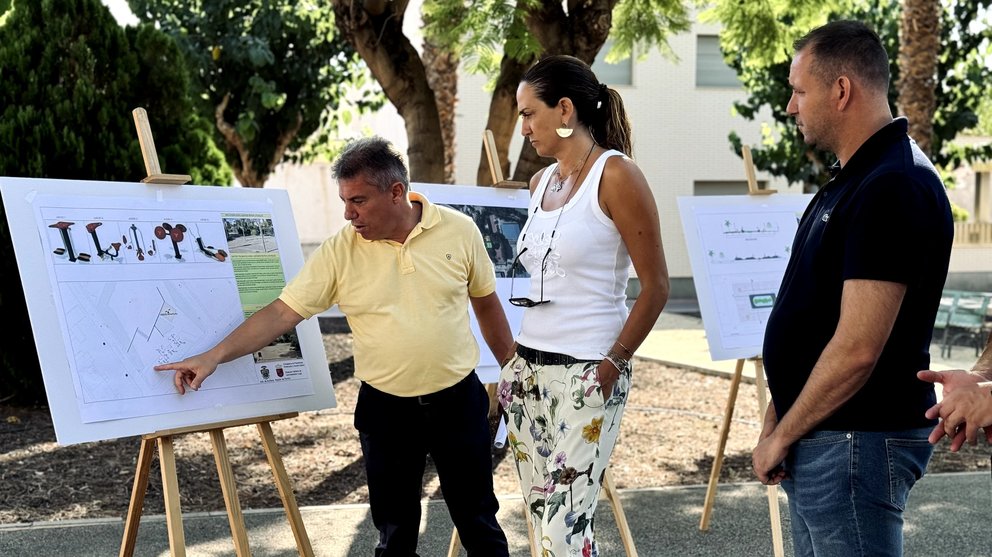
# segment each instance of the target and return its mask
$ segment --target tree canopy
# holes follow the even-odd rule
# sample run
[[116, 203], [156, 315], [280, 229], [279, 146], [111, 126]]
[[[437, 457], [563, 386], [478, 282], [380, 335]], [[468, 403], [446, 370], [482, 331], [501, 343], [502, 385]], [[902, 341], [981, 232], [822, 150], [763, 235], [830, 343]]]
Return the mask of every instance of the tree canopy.
[[128, 0], [133, 11], [140, 20], [154, 23], [176, 39], [186, 56], [201, 115], [216, 123], [216, 136], [239, 182], [246, 187], [262, 187], [275, 166], [285, 159], [296, 161], [307, 160], [325, 149], [338, 122], [350, 118], [349, 106], [361, 111], [382, 105], [378, 90], [368, 85], [365, 71], [353, 49], [335, 31], [333, 11], [310, 2], [299, 3], [294, 0], [203, 0], [197, 3], [180, 0]]
[[[878, 32], [889, 55], [891, 79], [889, 98], [894, 113], [898, 113], [900, 70], [899, 64], [901, 3], [896, 0], [882, 0], [877, 2], [841, 1], [818, 4], [819, 14], [808, 14], [808, 2], [793, 2], [800, 15], [785, 10], [757, 18], [751, 26], [731, 20], [721, 35], [721, 46], [730, 63], [738, 72], [750, 98], [733, 106], [746, 119], [755, 120], [763, 106], [770, 109], [772, 122], [762, 122], [762, 143], [752, 150], [756, 167], [796, 183], [803, 183], [812, 188], [827, 181], [826, 168], [835, 160], [833, 155], [807, 147], [785, 110], [791, 93], [788, 83], [789, 62], [792, 42], [811, 28], [833, 19], [856, 19], [866, 22]], [[988, 0], [956, 0], [942, 10], [936, 76], [933, 84], [936, 103], [933, 116], [932, 157], [936, 165], [951, 165], [992, 155], [989, 147], [951, 147], [950, 142], [961, 132], [975, 126], [978, 121], [977, 113], [987, 85], [992, 81], [992, 70], [986, 62], [992, 31], [980, 7], [989, 4]], [[732, 131], [730, 138], [733, 147], [739, 154], [742, 144], [739, 136]]]
[[[524, 71], [540, 56], [548, 54], [571, 54], [591, 64], [609, 36], [614, 38], [613, 59], [656, 47], [668, 53], [667, 36], [689, 28], [688, 9], [681, 0], [603, 0], [555, 2], [548, 0], [426, 0], [423, 5], [426, 36], [435, 44], [451, 50], [472, 69], [492, 77], [494, 89], [486, 128], [493, 130], [505, 174], [509, 174], [507, 151], [516, 120], [515, 90]], [[335, 7], [338, 25], [364, 59], [405, 122], [410, 144], [408, 153], [413, 179], [424, 181], [443, 181], [443, 141], [434, 92], [428, 82], [423, 62], [402, 30], [408, 1], [385, 2], [381, 0], [368, 0], [356, 3], [343, 0], [329, 0]], [[515, 173], [530, 175], [539, 163], [531, 147], [527, 144]], [[480, 181], [489, 175], [483, 161], [480, 165]]]
[[[0, 26], [0, 144], [0, 175], [83, 180], [137, 181], [146, 175], [131, 112], [138, 105], [148, 109], [163, 169], [192, 174], [201, 183], [230, 183], [231, 175], [218, 150], [203, 133], [191, 109], [180, 52], [171, 38], [147, 26], [124, 31], [99, 0], [16, 0]], [[0, 250], [3, 276], [7, 277], [0, 289], [0, 302], [10, 330], [0, 338], [0, 381], [27, 400], [43, 400], [44, 395], [28, 317], [6, 220], [0, 217]]]
[[[473, 0], [466, 4], [459, 0], [434, 0], [424, 7], [432, 12], [434, 21], [445, 23], [431, 26], [426, 30], [445, 44], [457, 45], [461, 55], [472, 63], [469, 67], [493, 76], [494, 89], [486, 127], [492, 129], [505, 175], [510, 173], [507, 152], [516, 121], [515, 91], [524, 72], [533, 62], [545, 55], [566, 54], [576, 56], [591, 65], [609, 38], [613, 44], [606, 59], [614, 61], [657, 48], [664, 54], [673, 56], [667, 41], [671, 35], [689, 29], [691, 23], [687, 3], [680, 0], [603, 0], [555, 2], [547, 0]], [[544, 164], [530, 145], [525, 141], [512, 179], [526, 181]], [[488, 175], [483, 152], [477, 175], [481, 183]]]

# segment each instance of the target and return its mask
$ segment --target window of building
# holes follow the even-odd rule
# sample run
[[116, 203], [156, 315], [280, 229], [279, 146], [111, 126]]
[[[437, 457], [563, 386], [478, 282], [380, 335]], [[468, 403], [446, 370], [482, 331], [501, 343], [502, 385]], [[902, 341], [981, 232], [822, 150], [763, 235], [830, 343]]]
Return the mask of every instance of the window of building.
[[718, 37], [714, 35], [697, 35], [696, 64], [696, 87], [740, 87], [741, 83], [734, 69], [727, 65], [720, 50]]
[[[694, 181], [693, 186], [693, 196], [744, 195], [748, 194], [747, 181]], [[759, 189], [767, 187], [767, 182], [759, 179], [758, 184]]]
[[614, 44], [611, 40], [607, 40], [597, 55], [591, 67], [591, 68], [601, 82], [611, 86], [622, 85], [632, 85], [632, 79], [633, 55], [616, 63], [607, 63], [605, 59]]

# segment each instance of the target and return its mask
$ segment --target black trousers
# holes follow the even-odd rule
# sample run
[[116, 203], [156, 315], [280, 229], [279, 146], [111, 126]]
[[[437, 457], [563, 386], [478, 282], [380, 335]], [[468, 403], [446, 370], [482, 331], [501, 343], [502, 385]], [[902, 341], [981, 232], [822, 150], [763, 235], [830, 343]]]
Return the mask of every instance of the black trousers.
[[361, 384], [355, 414], [355, 426], [359, 431], [368, 479], [370, 505], [373, 522], [381, 535], [375, 551], [375, 557], [415, 557], [421, 518], [421, 498], [426, 459], [429, 453], [435, 465], [446, 504], [461, 541], [470, 557], [509, 557], [507, 540], [496, 520], [498, 502], [494, 494], [487, 393], [473, 371], [462, 381], [439, 392], [419, 397], [399, 397], [382, 392], [365, 383]]

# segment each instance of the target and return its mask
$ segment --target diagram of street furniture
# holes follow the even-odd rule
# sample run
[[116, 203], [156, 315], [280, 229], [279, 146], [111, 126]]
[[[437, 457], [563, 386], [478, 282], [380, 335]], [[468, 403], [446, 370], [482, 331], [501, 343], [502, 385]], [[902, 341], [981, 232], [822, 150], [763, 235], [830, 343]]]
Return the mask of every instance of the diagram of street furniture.
[[[173, 373], [154, 372], [153, 365], [179, 360], [206, 350], [279, 295], [284, 284], [303, 266], [302, 254], [286, 192], [277, 190], [112, 183], [0, 178], [0, 184], [59, 444], [106, 439], [228, 420], [331, 407], [336, 404], [317, 323], [311, 320], [256, 353], [222, 365], [200, 390], [180, 397], [173, 384]], [[231, 236], [234, 227], [246, 233]]]

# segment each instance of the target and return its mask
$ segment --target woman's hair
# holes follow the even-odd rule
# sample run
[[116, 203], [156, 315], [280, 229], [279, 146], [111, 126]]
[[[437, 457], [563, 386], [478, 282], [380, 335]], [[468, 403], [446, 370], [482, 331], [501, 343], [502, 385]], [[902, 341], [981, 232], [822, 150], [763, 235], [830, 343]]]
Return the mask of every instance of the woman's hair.
[[629, 120], [619, 93], [600, 82], [587, 64], [578, 58], [565, 55], [555, 55], [542, 58], [526, 72], [521, 80], [532, 87], [537, 97], [549, 107], [555, 107], [561, 99], [566, 97], [571, 100], [576, 112], [578, 121], [590, 130], [595, 141], [605, 148], [618, 150], [627, 155], [631, 155], [631, 137]]

